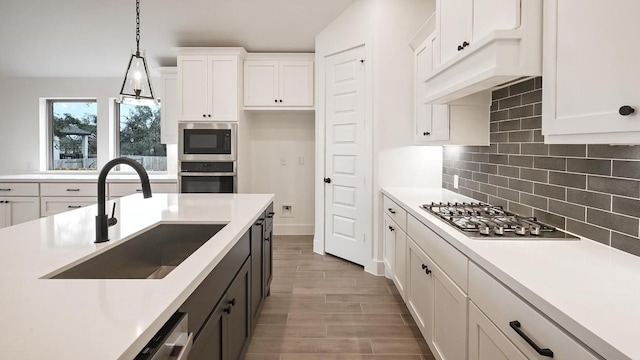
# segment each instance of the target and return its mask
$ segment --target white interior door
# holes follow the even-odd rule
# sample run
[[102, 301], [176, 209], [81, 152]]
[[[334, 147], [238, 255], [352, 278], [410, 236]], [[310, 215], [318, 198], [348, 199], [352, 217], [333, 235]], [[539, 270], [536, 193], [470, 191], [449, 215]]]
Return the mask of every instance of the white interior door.
[[365, 237], [370, 237], [371, 225], [371, 195], [370, 186], [367, 182], [367, 177], [371, 170], [371, 151], [367, 148], [365, 112], [365, 78], [364, 45], [326, 58], [326, 87], [325, 100], [326, 122], [325, 129], [326, 135], [325, 180], [326, 184], [325, 195], [325, 251], [329, 253], [361, 265], [371, 254], [371, 249], [367, 249]]

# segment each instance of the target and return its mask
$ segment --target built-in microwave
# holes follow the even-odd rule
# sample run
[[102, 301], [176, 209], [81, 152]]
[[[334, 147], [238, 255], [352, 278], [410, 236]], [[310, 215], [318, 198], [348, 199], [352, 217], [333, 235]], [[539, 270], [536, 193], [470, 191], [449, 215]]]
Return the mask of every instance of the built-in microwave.
[[236, 161], [237, 124], [233, 123], [220, 123], [216, 122], [202, 123], [185, 123], [181, 122], [178, 126], [179, 130], [178, 142], [179, 148], [179, 160], [184, 161]]

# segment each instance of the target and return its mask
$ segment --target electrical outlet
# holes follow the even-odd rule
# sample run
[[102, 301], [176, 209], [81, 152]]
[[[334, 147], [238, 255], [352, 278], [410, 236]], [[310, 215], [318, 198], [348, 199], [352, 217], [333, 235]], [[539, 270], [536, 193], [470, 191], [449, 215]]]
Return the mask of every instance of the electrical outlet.
[[458, 189], [459, 185], [459, 177], [458, 175], [454, 175], [453, 186], [456, 189]]
[[292, 204], [283, 204], [282, 206], [281, 217], [284, 218], [292, 218], [294, 217], [293, 206]]
[[283, 166], [287, 166], [287, 158], [283, 157], [280, 160], [280, 165]]
[[299, 156], [298, 159], [298, 165], [304, 165], [304, 156]]

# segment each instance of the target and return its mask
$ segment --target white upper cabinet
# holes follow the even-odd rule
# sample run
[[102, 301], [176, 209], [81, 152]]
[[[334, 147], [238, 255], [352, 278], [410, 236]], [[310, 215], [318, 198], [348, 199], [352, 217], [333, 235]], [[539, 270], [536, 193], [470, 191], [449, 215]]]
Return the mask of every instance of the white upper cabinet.
[[415, 48], [415, 77], [414, 142], [419, 145], [489, 145], [489, 111], [491, 99], [489, 90], [460, 99], [449, 105], [431, 104], [427, 102], [426, 97], [428, 86], [426, 80], [431, 72], [439, 54], [435, 33], [432, 33], [427, 39]]
[[[541, 75], [542, 38], [542, 0], [438, 0], [436, 4], [436, 12], [430, 21], [435, 21], [433, 45], [436, 50], [432, 71], [426, 76], [425, 102], [432, 104], [445, 104], [472, 94], [527, 76]], [[423, 37], [425, 32], [419, 32]]]
[[640, 49], [637, 45], [640, 26], [636, 16], [640, 13], [640, 2], [618, 0], [603, 2], [589, 2], [588, 6], [577, 0], [550, 0], [545, 3], [543, 98], [543, 122], [542, 129], [546, 143], [579, 143], [640, 144], [640, 55]]
[[161, 143], [166, 144], [177, 144], [178, 136], [178, 107], [177, 102], [178, 98], [177, 91], [177, 67], [166, 67], [159, 69], [161, 76], [160, 90], [161, 112]]
[[253, 110], [285, 109], [306, 110], [313, 109], [314, 103], [314, 69], [313, 54], [250, 54], [244, 65], [244, 107]]
[[246, 54], [243, 48], [186, 48], [178, 50], [178, 121], [238, 121], [239, 97], [242, 61]]

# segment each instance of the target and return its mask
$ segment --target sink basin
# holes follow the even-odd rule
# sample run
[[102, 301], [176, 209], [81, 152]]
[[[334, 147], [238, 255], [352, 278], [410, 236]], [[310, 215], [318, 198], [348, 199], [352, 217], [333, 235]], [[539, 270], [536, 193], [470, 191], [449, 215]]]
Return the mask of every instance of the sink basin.
[[226, 225], [218, 224], [161, 224], [128, 240], [117, 246], [70, 268], [47, 278], [56, 279], [162, 279], [224, 227]]

